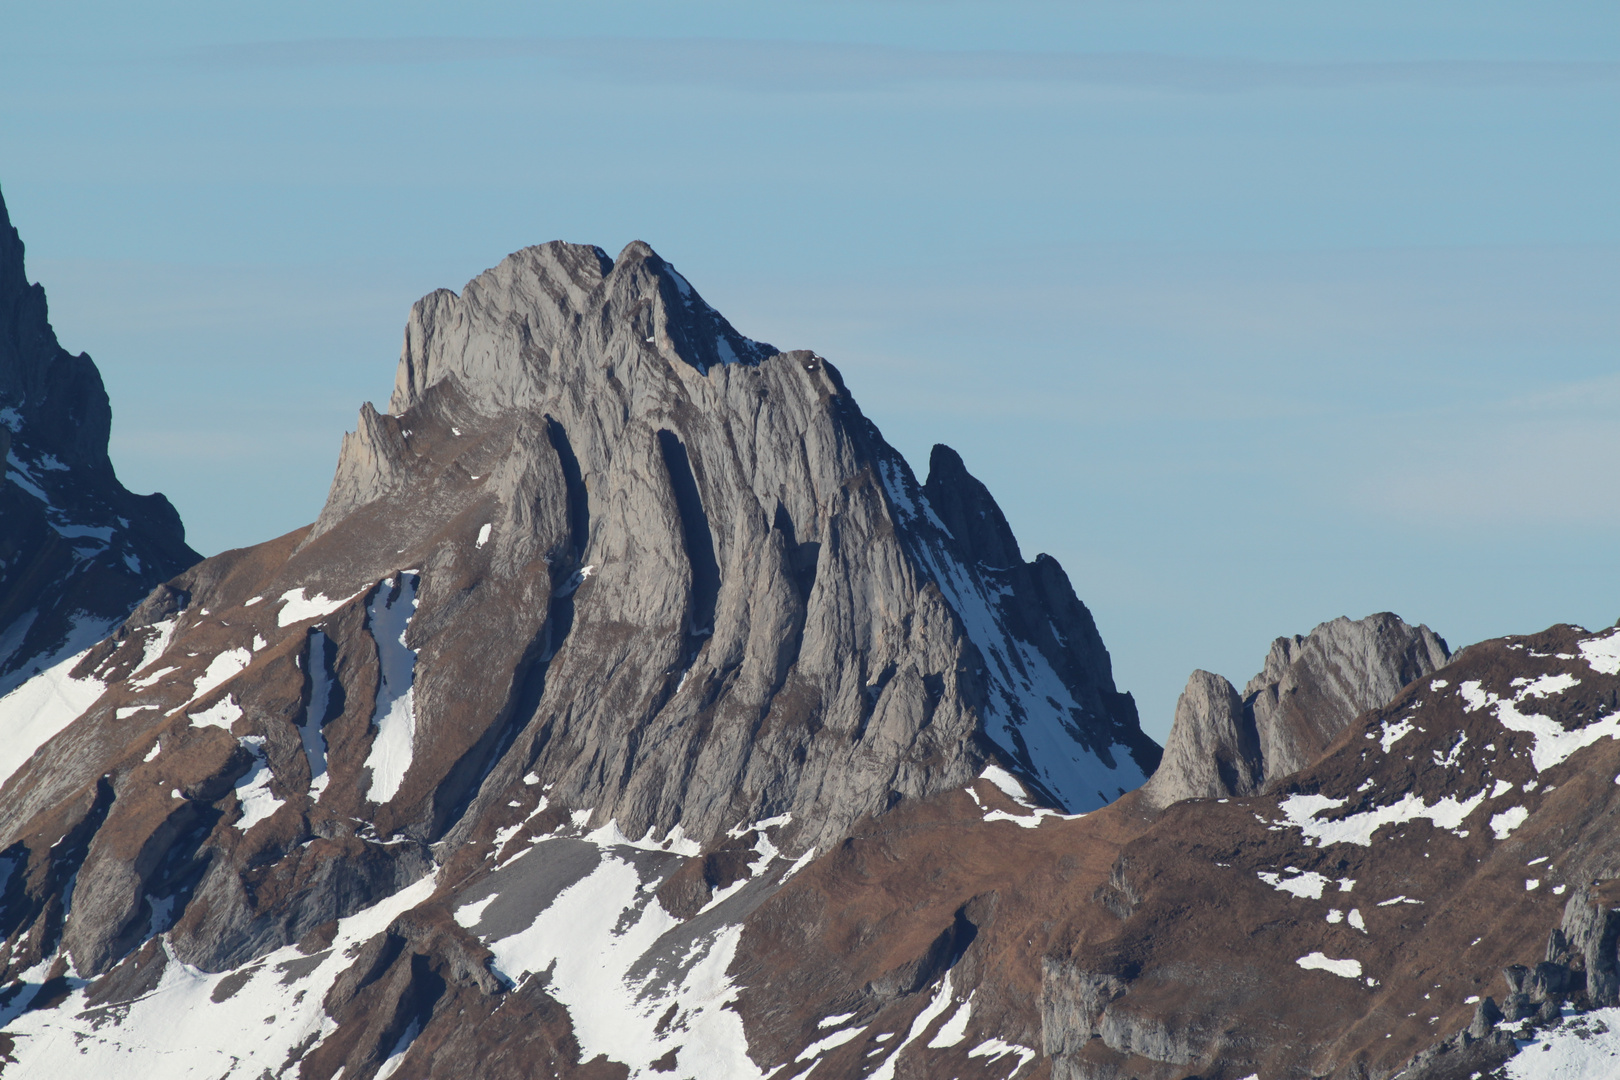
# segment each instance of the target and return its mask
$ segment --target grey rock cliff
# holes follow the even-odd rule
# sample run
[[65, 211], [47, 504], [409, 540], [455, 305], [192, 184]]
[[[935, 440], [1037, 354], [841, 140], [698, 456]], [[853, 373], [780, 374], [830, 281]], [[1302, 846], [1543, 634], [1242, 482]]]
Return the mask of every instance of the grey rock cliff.
[[1200, 670], [1194, 671], [1177, 703], [1174, 721], [1160, 767], [1144, 787], [1144, 796], [1158, 806], [1189, 798], [1209, 798], [1248, 795], [1262, 789], [1266, 773], [1253, 717], [1231, 683], [1221, 676]]
[[0, 696], [52, 661], [89, 646], [124, 618], [150, 589], [200, 558], [185, 543], [181, 519], [162, 495], [134, 496], [118, 482], [108, 455], [111, 409], [97, 369], [86, 354], [72, 355], [61, 348], [50, 324], [44, 289], [27, 281], [22, 243], [0, 196], [0, 461], [5, 462], [0, 484]]
[[[431, 866], [492, 838], [522, 805], [562, 826], [707, 854], [769, 820], [773, 847], [791, 857], [836, 845], [858, 821], [974, 781], [992, 761], [1019, 776], [1037, 801], [1072, 811], [1093, 810], [1141, 784], [1160, 752], [1138, 727], [1133, 701], [1114, 687], [1106, 648], [1060, 566], [1044, 554], [1026, 563], [1000, 509], [952, 450], [937, 446], [924, 484], [858, 409], [835, 368], [813, 352], [783, 352], [741, 336], [669, 265], [639, 242], [612, 260], [596, 248], [554, 243], [518, 252], [456, 293], [434, 292], [413, 308], [389, 413], [366, 406], [343, 445], [326, 506], [311, 528], [196, 564], [80, 665], [109, 688], [0, 788], [0, 852], [21, 844], [40, 868], [6, 935], [19, 942], [48, 922], [53, 889], [76, 882], [61, 939], [80, 973], [107, 971], [141, 945], [164, 911], [175, 956], [211, 971], [241, 963], [399, 890]], [[238, 791], [272, 792], [261, 821]], [[69, 827], [86, 832], [77, 847], [58, 843]]]
[[1315, 761], [1356, 715], [1387, 703], [1409, 683], [1445, 665], [1451, 656], [1445, 642], [1424, 625], [1412, 626], [1387, 611], [1356, 620], [1341, 617], [1317, 626], [1309, 635], [1275, 639], [1261, 671], [1248, 682], [1240, 699], [1225, 678], [1195, 671], [1180, 699], [1161, 767], [1145, 787], [1145, 798], [1159, 807], [1187, 798], [1247, 796]]
[[[413, 308], [388, 416], [366, 409], [343, 451], [330, 498], [304, 548], [312, 553], [357, 522], [425, 520], [425, 504], [488, 506], [490, 573], [525, 578], [547, 616], [526, 647], [500, 742], [512, 747], [492, 768], [490, 791], [532, 769], [568, 801], [626, 829], [711, 838], [736, 821], [792, 812], [804, 843], [826, 843], [861, 814], [967, 780], [993, 749], [1054, 803], [1077, 810], [1111, 801], [1152, 768], [1158, 750], [1140, 734], [1130, 699], [1114, 690], [1106, 650], [1059, 566], [1046, 556], [1026, 564], [996, 504], [949, 448], [936, 447], [925, 486], [857, 409], [835, 368], [811, 352], [784, 353], [739, 335], [673, 268], [640, 242], [610, 260], [600, 249], [555, 243], [519, 251], [460, 293], [434, 292]], [[418, 713], [427, 720], [464, 674], [447, 655], [424, 662]], [[467, 556], [441, 549], [430, 582]], [[462, 455], [456, 432], [479, 433], [484, 446]]]
[[1244, 688], [1245, 705], [1253, 712], [1268, 780], [1297, 771], [1316, 759], [1354, 716], [1387, 703], [1408, 684], [1447, 664], [1451, 655], [1445, 641], [1424, 625], [1411, 626], [1392, 613], [1382, 612], [1354, 621], [1343, 616], [1317, 626], [1309, 635], [1280, 638], [1273, 643], [1262, 670]]

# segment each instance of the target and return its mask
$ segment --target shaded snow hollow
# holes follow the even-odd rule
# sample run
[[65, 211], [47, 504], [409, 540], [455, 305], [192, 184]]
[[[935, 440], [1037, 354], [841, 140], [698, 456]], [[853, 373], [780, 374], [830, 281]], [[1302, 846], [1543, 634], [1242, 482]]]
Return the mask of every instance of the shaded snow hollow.
[[372, 771], [367, 799], [384, 804], [397, 793], [412, 762], [415, 727], [414, 698], [414, 671], [417, 652], [406, 645], [405, 638], [416, 608], [420, 578], [415, 571], [403, 571], [397, 580], [391, 576], [378, 585], [367, 605], [368, 624], [378, 649], [380, 675], [372, 723], [378, 731], [364, 766]]

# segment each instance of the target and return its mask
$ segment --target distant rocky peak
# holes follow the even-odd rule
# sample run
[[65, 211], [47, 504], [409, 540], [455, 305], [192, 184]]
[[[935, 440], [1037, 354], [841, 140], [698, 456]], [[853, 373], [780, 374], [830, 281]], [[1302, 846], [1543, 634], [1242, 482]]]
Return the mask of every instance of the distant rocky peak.
[[62, 350], [50, 322], [44, 288], [28, 282], [25, 267], [25, 248], [0, 195], [0, 423], [14, 438], [13, 453], [24, 447], [63, 463], [98, 470], [106, 465], [111, 412], [98, 372], [86, 355], [73, 356]]
[[[343, 596], [403, 565], [421, 565], [423, 642], [415, 714], [420, 749], [388, 812], [404, 828], [465, 830], [530, 772], [554, 786], [547, 797], [638, 836], [672, 831], [704, 844], [747, 822], [792, 815], [791, 834], [772, 841], [787, 851], [830, 843], [856, 818], [971, 781], [994, 755], [1048, 804], [1079, 813], [1108, 803], [1141, 783], [1157, 763], [1159, 748], [1141, 732], [1130, 696], [1115, 689], [1107, 650], [1061, 567], [1046, 555], [1026, 563], [1002, 511], [952, 450], [937, 447], [924, 485], [860, 410], [835, 368], [811, 351], [782, 352], [742, 336], [646, 244], [631, 244], [612, 262], [596, 247], [551, 243], [519, 250], [459, 292], [433, 292], [412, 309], [390, 413], [365, 407], [343, 446], [327, 504], [268, 594], [305, 582]], [[464, 687], [499, 670], [487, 709], [471, 715]]]
[[[421, 402], [428, 388], [453, 376], [470, 403], [489, 414], [535, 401], [552, 366], [604, 361], [619, 376], [638, 354], [649, 350], [668, 361], [682, 362], [703, 375], [718, 366], [736, 363], [755, 364], [777, 352], [775, 347], [744, 337], [699, 295], [690, 282], [641, 240], [630, 243], [613, 261], [598, 247], [555, 241], [522, 249], [468, 283], [460, 294], [441, 289], [419, 300], [411, 312], [389, 412], [400, 416]], [[483, 348], [469, 352], [468, 345], [475, 338]]]
[[1149, 802], [1162, 806], [1188, 798], [1246, 796], [1313, 763], [1356, 716], [1389, 703], [1406, 685], [1444, 666], [1451, 657], [1445, 641], [1424, 625], [1413, 626], [1385, 611], [1357, 620], [1342, 617], [1320, 624], [1308, 635], [1277, 638], [1269, 650], [1262, 671], [1249, 680], [1241, 697], [1223, 677], [1195, 671], [1178, 702], [1162, 764], [1143, 791]]

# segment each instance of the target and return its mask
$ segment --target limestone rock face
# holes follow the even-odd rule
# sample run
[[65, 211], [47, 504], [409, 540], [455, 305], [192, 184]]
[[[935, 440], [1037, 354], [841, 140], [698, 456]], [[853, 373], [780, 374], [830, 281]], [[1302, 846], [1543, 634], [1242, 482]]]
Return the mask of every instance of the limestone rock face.
[[112, 412], [98, 372], [87, 354], [72, 355], [62, 349], [49, 322], [44, 289], [26, 280], [23, 244], [0, 197], [0, 461], [4, 462], [0, 486], [0, 698], [32, 675], [91, 645], [119, 623], [148, 591], [200, 558], [185, 543], [179, 515], [162, 495], [136, 496], [119, 484], [107, 452]]
[[936, 447], [922, 485], [857, 410], [836, 370], [813, 353], [783, 353], [741, 337], [643, 244], [612, 260], [595, 248], [546, 244], [416, 308], [390, 412], [363, 409], [316, 525], [196, 564], [162, 584], [68, 670], [36, 676], [2, 704], [48, 735], [31, 757], [0, 750], [0, 1054], [6, 1077], [445, 1077], [677, 1080], [910, 1077], [1184, 1080], [1190, 1076], [1380, 1080], [1493, 1074], [1531, 1036], [1608, 1076], [1608, 1027], [1588, 1009], [1619, 1001], [1620, 632], [1566, 627], [1472, 646], [1430, 675], [1446, 646], [1426, 630], [1383, 615], [1283, 640], [1243, 695], [1218, 674], [1194, 673], [1148, 796], [1107, 800], [1157, 765], [1088, 614], [1053, 559], [1026, 561], [996, 504], [951, 450]]
[[1261, 789], [1266, 776], [1253, 716], [1234, 687], [1222, 676], [1200, 670], [1193, 672], [1177, 703], [1174, 722], [1160, 767], [1143, 789], [1144, 797], [1160, 807], [1185, 798], [1211, 798], [1249, 795]]
[[1408, 684], [1431, 673], [1449, 662], [1450, 652], [1444, 640], [1424, 625], [1411, 626], [1392, 613], [1382, 612], [1357, 620], [1341, 617], [1317, 626], [1309, 635], [1276, 639], [1261, 670], [1244, 688], [1244, 700], [1252, 712], [1268, 780], [1297, 771], [1316, 759], [1355, 716], [1388, 703]]
[[117, 968], [160, 932], [177, 958], [210, 972], [244, 964], [405, 890], [444, 861], [498, 849], [518, 826], [646, 844], [662, 874], [693, 853], [726, 872], [692, 872], [658, 895], [687, 917], [764, 866], [834, 847], [861, 821], [974, 782], [990, 765], [1049, 809], [1090, 811], [1137, 787], [1158, 762], [1088, 613], [1054, 559], [1024, 560], [999, 508], [954, 452], [938, 446], [925, 485], [858, 409], [835, 368], [813, 352], [783, 352], [741, 336], [670, 266], [639, 242], [612, 260], [597, 248], [554, 243], [518, 252], [456, 293], [434, 292], [412, 309], [389, 413], [366, 406], [344, 442], [326, 506], [311, 528], [202, 562], [173, 578], [74, 669], [73, 694], [52, 705], [59, 731], [0, 788], [0, 847], [32, 866], [26, 896], [8, 910], [13, 969], [61, 953], [84, 978]]
[[1405, 686], [1445, 665], [1451, 656], [1445, 642], [1424, 625], [1412, 626], [1387, 611], [1356, 620], [1341, 617], [1319, 625], [1308, 635], [1275, 639], [1261, 672], [1249, 680], [1240, 699], [1225, 678], [1195, 671], [1179, 701], [1161, 767], [1144, 789], [1144, 798], [1160, 807], [1188, 798], [1232, 797], [1252, 794], [1278, 778], [1297, 772], [1320, 756], [1354, 717], [1391, 701]]

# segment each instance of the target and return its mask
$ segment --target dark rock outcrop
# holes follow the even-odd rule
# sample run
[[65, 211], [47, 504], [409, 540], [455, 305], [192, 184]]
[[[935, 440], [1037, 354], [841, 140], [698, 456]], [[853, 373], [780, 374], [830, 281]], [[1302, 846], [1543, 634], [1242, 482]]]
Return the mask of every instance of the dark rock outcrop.
[[22, 243], [0, 196], [0, 458], [4, 471], [0, 481], [0, 697], [36, 672], [94, 643], [122, 620], [150, 589], [200, 558], [185, 543], [180, 517], [162, 495], [134, 496], [119, 483], [108, 455], [111, 409], [97, 369], [87, 354], [72, 355], [62, 349], [50, 324], [44, 289], [27, 281]]

